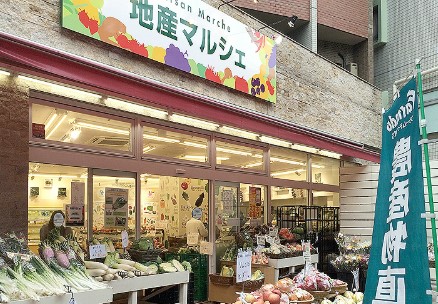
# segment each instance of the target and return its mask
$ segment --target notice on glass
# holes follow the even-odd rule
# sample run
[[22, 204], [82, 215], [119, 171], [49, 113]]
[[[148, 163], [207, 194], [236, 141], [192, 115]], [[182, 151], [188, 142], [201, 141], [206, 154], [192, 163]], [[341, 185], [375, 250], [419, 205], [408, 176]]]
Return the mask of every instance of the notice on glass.
[[67, 204], [66, 207], [66, 213], [65, 211], [66, 217], [66, 226], [84, 226], [84, 211], [85, 207], [82, 203], [81, 205], [77, 204]]
[[228, 214], [232, 214], [234, 210], [234, 197], [233, 190], [223, 190], [222, 193], [222, 199], [223, 209], [223, 213]]
[[210, 242], [202, 241], [200, 244], [200, 253], [203, 254], [209, 255], [213, 255], [213, 246], [214, 246], [212, 242]]
[[261, 197], [261, 188], [253, 187], [249, 187], [249, 212], [248, 214], [250, 218], [259, 218], [262, 216]]
[[239, 251], [237, 255], [236, 270], [236, 282], [238, 283], [247, 281], [251, 279], [251, 266], [252, 250], [250, 249], [246, 251], [240, 250]]
[[83, 182], [71, 182], [71, 204], [74, 205], [84, 205], [85, 203], [85, 183]]
[[105, 205], [104, 226], [107, 228], [116, 228], [127, 227], [128, 221], [128, 189], [116, 188], [110, 188], [106, 187], [105, 190]]

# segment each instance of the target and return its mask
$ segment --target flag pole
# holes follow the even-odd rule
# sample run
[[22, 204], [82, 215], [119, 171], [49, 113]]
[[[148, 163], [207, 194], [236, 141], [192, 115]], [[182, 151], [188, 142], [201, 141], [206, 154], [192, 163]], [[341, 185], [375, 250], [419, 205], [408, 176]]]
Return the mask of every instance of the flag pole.
[[[436, 280], [438, 280], [438, 251], [437, 236], [436, 225], [435, 212], [432, 189], [431, 174], [429, 154], [427, 139], [426, 121], [425, 114], [424, 105], [423, 90], [421, 69], [420, 60], [416, 60], [417, 80], [418, 91], [420, 107], [420, 123], [423, 142], [423, 147], [425, 162], [427, 183], [428, 195], [428, 200], [429, 204], [430, 212], [432, 216], [431, 218], [432, 234], [434, 250], [435, 262], [435, 268]], [[436, 285], [437, 290], [438, 292], [438, 283]]]

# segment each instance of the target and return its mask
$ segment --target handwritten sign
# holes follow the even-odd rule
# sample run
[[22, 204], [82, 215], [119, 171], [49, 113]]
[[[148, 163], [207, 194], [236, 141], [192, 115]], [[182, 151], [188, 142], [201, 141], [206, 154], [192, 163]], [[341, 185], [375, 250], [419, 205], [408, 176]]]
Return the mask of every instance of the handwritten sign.
[[83, 182], [71, 182], [71, 204], [74, 205], [84, 205], [85, 203], [85, 183]]
[[266, 237], [263, 235], [258, 235], [257, 238], [257, 245], [262, 246], [264, 246], [266, 241]]
[[198, 245], [199, 239], [199, 233], [189, 233], [187, 236], [187, 245]]
[[274, 238], [271, 236], [267, 236], [265, 237], [266, 243], [273, 244], [274, 244]]
[[128, 234], [126, 230], [124, 230], [121, 232], [122, 246], [124, 248], [128, 247], [129, 241], [129, 239]]
[[274, 227], [270, 227], [269, 230], [269, 235], [272, 237], [274, 237], [278, 236], [278, 228]]
[[102, 245], [98, 244], [100, 245], [90, 245], [89, 248], [89, 253], [90, 259], [103, 258], [107, 256], [107, 253], [105, 245]]
[[209, 255], [213, 255], [213, 244], [212, 242], [208, 242], [202, 241], [200, 244], [200, 253], [203, 254]]
[[311, 262], [311, 247], [310, 242], [306, 241], [308, 242], [302, 242], [303, 254], [304, 260], [306, 264], [310, 264]]
[[236, 282], [238, 283], [246, 281], [251, 279], [251, 266], [252, 252], [250, 249], [246, 251], [240, 250], [239, 251], [237, 255], [236, 272]]

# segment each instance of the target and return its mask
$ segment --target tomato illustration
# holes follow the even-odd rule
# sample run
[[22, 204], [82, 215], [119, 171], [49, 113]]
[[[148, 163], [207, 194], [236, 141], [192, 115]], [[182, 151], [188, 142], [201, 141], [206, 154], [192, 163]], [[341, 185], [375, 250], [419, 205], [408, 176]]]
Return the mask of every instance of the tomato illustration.
[[183, 182], [182, 184], [181, 182], [181, 187], [183, 190], [187, 190], [188, 188], [188, 183], [187, 182]]

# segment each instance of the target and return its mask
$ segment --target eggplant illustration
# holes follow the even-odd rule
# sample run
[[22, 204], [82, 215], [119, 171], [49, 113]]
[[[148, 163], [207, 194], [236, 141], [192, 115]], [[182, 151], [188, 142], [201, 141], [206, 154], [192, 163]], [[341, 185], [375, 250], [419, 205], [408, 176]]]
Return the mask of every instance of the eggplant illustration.
[[122, 197], [118, 197], [113, 203], [112, 205], [112, 209], [115, 210], [119, 209], [126, 205], [129, 202]]
[[204, 198], [204, 192], [200, 194], [195, 203], [196, 208], [197, 207], [200, 207], [202, 205]]

